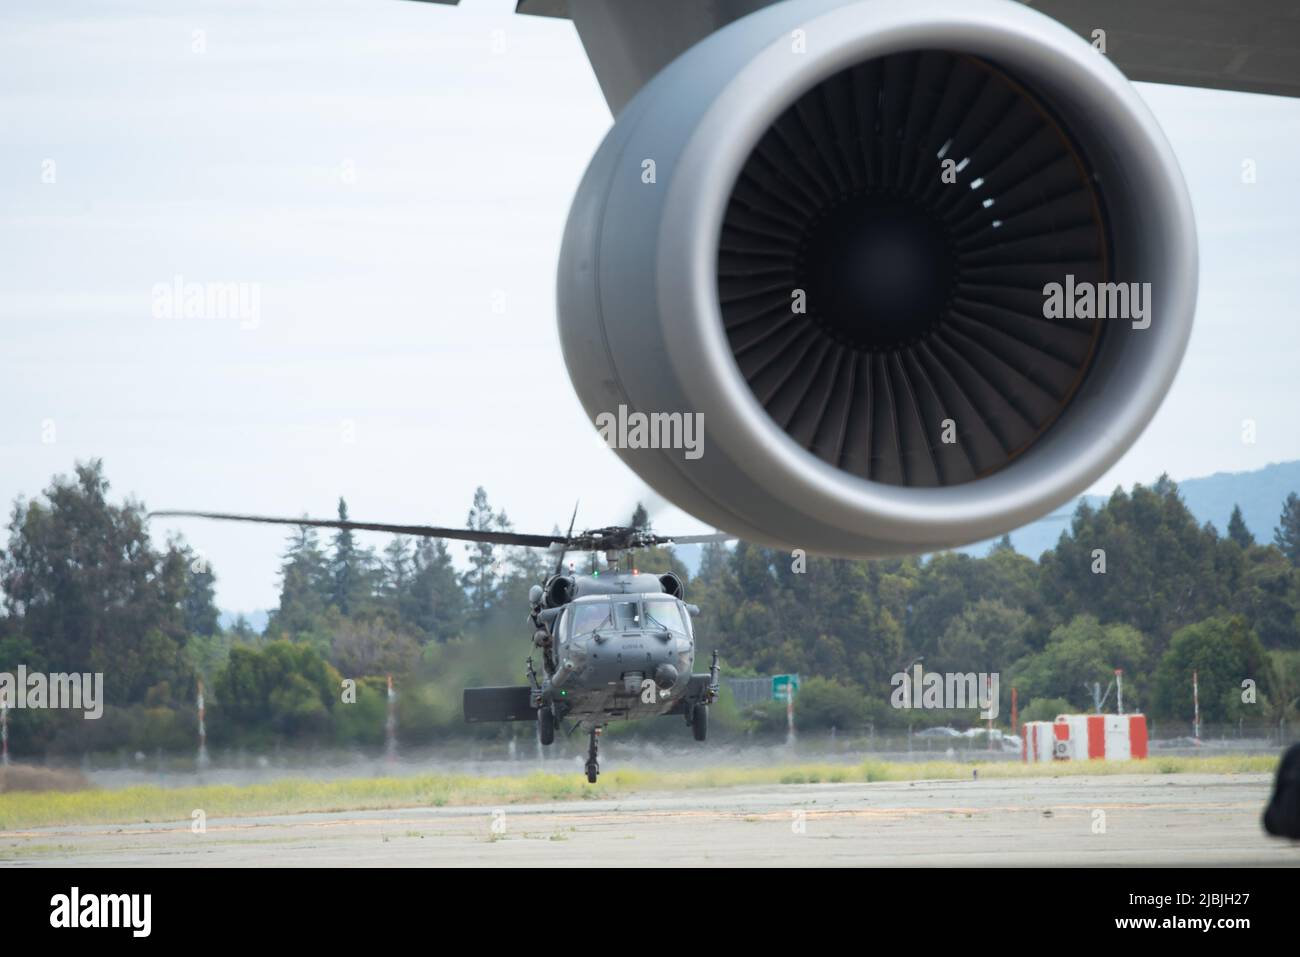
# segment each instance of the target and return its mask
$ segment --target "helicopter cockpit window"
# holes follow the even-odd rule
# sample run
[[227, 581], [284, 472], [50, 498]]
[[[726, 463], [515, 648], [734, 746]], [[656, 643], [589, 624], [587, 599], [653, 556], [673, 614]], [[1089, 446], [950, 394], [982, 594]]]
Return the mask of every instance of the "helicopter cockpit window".
[[682, 615], [680, 603], [675, 599], [666, 595], [662, 597], [648, 597], [645, 601], [645, 620], [648, 628], [662, 628], [680, 634], [688, 634]]
[[615, 626], [622, 629], [635, 629], [641, 627], [641, 623], [639, 607], [639, 601], [615, 601], [613, 606]]
[[595, 601], [597, 602], [580, 603], [573, 606], [574, 620], [572, 635], [577, 636], [590, 633], [602, 628], [607, 627], [611, 624], [610, 611], [610, 605], [608, 601]]

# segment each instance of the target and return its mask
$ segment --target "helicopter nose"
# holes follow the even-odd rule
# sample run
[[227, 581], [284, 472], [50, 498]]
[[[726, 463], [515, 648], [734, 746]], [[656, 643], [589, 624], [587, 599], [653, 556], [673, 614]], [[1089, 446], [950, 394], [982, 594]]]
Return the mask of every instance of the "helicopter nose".
[[656, 669], [654, 673], [654, 678], [657, 685], [660, 689], [667, 689], [672, 687], [677, 682], [679, 675], [677, 668], [671, 664], [667, 663], [661, 663]]

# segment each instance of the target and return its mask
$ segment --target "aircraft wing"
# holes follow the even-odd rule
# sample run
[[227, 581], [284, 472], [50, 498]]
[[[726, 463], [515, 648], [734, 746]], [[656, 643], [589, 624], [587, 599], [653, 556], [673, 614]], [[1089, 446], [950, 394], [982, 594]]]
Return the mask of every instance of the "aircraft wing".
[[[1091, 41], [1094, 29], [1105, 30], [1106, 54], [1131, 80], [1300, 97], [1300, 5], [1291, 0], [1021, 0]], [[665, 17], [659, 0], [518, 0], [517, 13], [569, 19], [571, 3], [589, 17], [600, 17], [594, 6], [643, 8], [645, 19], [637, 33], [640, 49], [611, 51], [617, 58], [637, 64], [637, 77], [650, 77], [691, 43], [733, 19], [767, 4], [762, 0], [693, 0], [689, 17]], [[583, 36], [584, 46], [606, 85], [601, 49], [593, 49], [593, 37]], [[616, 110], [640, 85], [607, 94]], [[677, 37], [683, 26], [689, 27], [690, 37]], [[453, 5], [459, 0], [429, 0]], [[580, 21], [580, 33], [589, 33]]]

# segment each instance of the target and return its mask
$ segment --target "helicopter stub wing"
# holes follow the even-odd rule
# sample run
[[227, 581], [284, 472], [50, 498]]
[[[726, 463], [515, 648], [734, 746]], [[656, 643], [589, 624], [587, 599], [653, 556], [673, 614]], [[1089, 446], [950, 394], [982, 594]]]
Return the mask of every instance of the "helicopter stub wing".
[[533, 689], [524, 685], [516, 686], [468, 688], [463, 691], [463, 709], [465, 721], [469, 723], [515, 721], [532, 721], [538, 717], [532, 699]]

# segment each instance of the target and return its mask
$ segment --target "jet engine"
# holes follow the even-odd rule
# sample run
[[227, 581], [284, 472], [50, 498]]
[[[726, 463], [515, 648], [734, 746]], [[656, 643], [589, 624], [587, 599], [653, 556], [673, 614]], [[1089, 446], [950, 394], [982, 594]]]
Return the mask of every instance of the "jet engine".
[[654, 489], [699, 519], [749, 540], [832, 555], [870, 557], [929, 551], [990, 538], [1034, 520], [1083, 491], [1121, 457], [1151, 420], [1173, 380], [1190, 334], [1197, 287], [1196, 228], [1183, 178], [1170, 146], [1134, 88], [1104, 54], [1059, 23], [1011, 0], [787, 0], [753, 12], [712, 33], [664, 67], [624, 107], [580, 183], [567, 226], [559, 265], [558, 306], [563, 355], [581, 403], [617, 453]]

